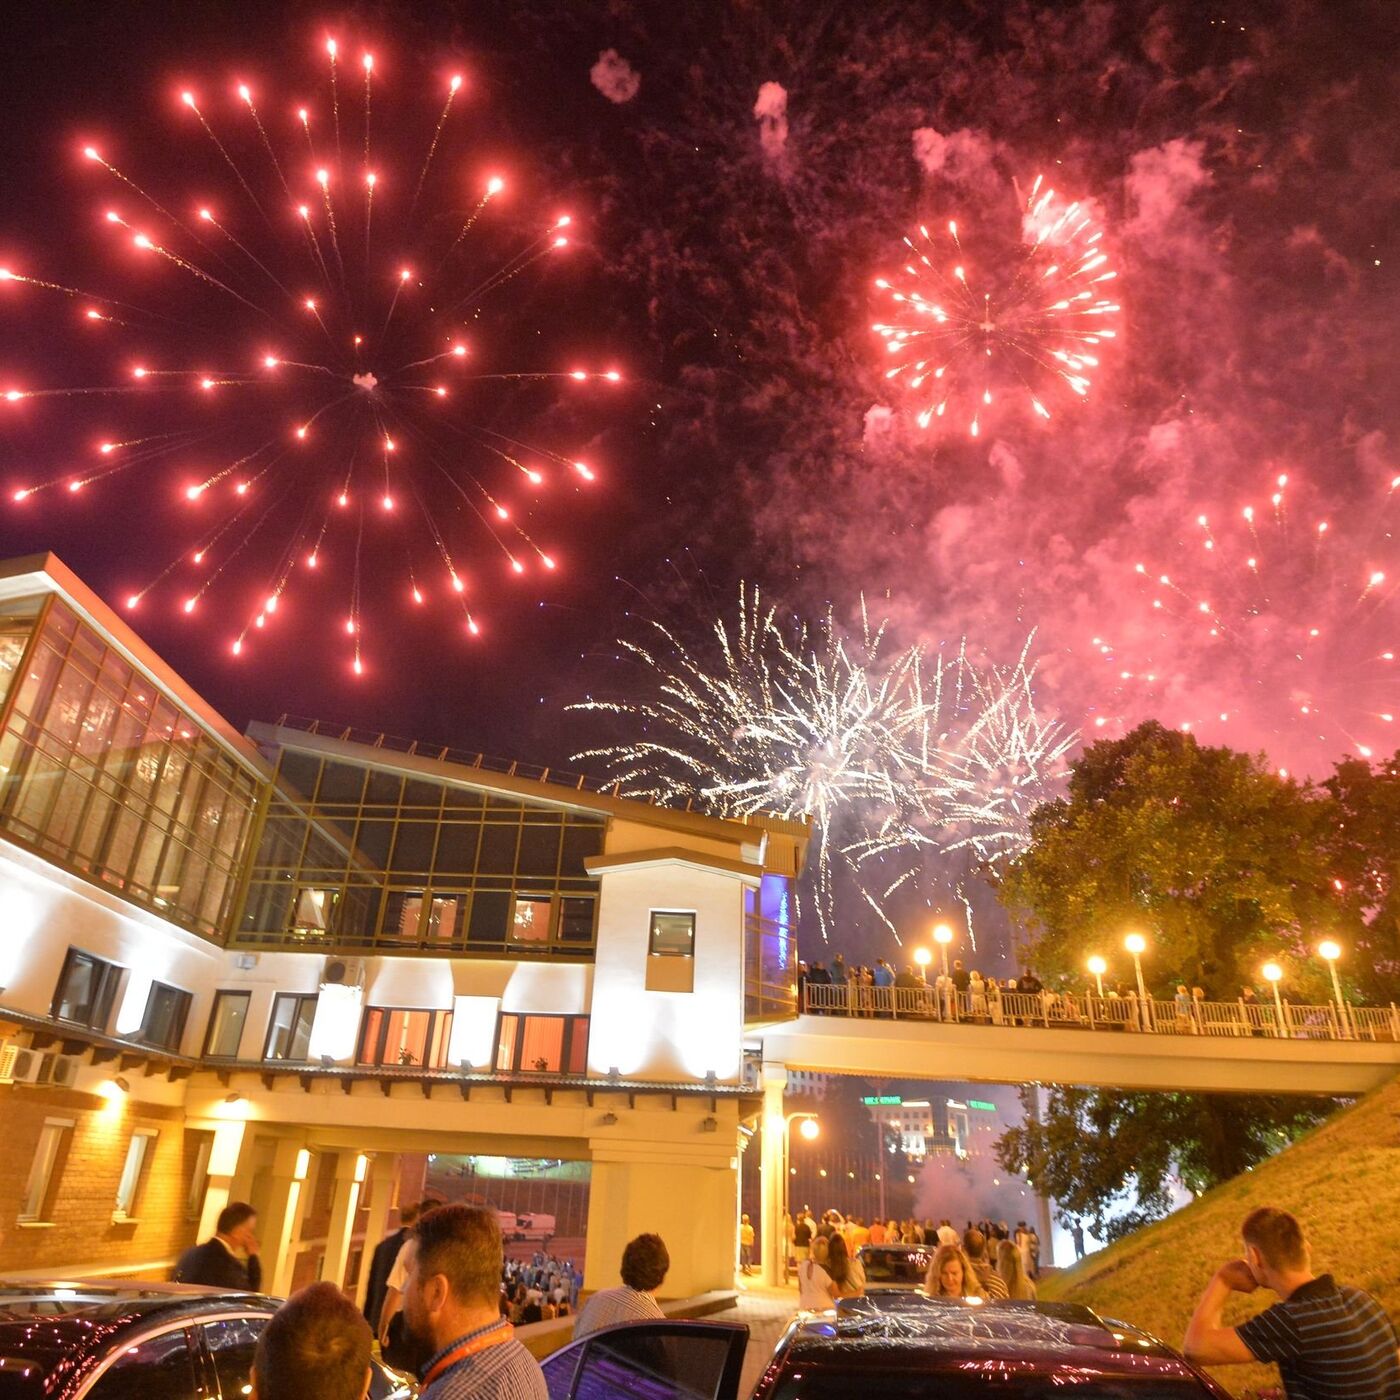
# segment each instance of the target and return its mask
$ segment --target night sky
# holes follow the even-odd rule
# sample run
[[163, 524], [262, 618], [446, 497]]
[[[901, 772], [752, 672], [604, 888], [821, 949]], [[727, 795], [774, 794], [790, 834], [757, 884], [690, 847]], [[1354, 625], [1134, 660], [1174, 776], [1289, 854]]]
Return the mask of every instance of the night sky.
[[[235, 722], [291, 711], [556, 764], [595, 737], [565, 703], [621, 683], [611, 642], [641, 615], [665, 617], [698, 639], [746, 578], [791, 608], [855, 619], [862, 592], [903, 641], [956, 642], [1009, 661], [1035, 627], [1041, 706], [1096, 738], [1154, 716], [1301, 771], [1320, 771], [1344, 752], [1390, 753], [1395, 583], [1396, 327], [1400, 10], [1376, 4], [640, 4], [561, 2], [474, 5], [103, 5], [11, 16], [0, 66], [9, 117], [0, 133], [0, 260], [29, 274], [135, 301], [180, 328], [83, 326], [80, 302], [7, 285], [0, 306], [0, 385], [102, 384], [150, 346], [226, 368], [266, 342], [171, 267], [136, 261], [99, 227], [103, 208], [138, 203], [78, 155], [90, 139], [170, 200], [238, 202], [234, 178], [178, 105], [181, 84], [197, 87], [214, 123], [236, 129], [235, 81], [254, 83], [270, 128], [302, 97], [324, 100], [325, 34], [343, 36], [349, 89], [360, 48], [377, 50], [376, 132], [422, 155], [449, 71], [467, 74], [467, 98], [437, 167], [446, 180], [506, 168], [518, 193], [493, 238], [567, 209], [578, 237], [566, 260], [527, 269], [489, 309], [498, 364], [617, 364], [627, 382], [610, 390], [510, 384], [481, 398], [489, 427], [587, 456], [600, 478], [589, 490], [562, 479], [536, 519], [560, 569], [513, 579], [490, 552], [464, 553], [485, 632], [469, 642], [449, 605], [413, 613], [390, 541], [363, 554], [365, 676], [351, 676], [341, 628], [349, 583], [295, 579], [274, 629], [236, 660], [227, 645], [304, 509], [293, 480], [286, 528], [250, 545], [188, 619], [178, 581], [143, 600], [137, 630]], [[992, 266], [1015, 255], [1017, 200], [1037, 174], [1094, 211], [1120, 274], [1121, 330], [1082, 403], [1059, 396], [1046, 423], [1007, 398], [975, 441], [954, 424], [918, 430], [910, 403], [885, 382], [871, 285], [917, 222], [957, 219], [974, 257]], [[124, 399], [67, 398], [0, 406], [0, 551], [53, 550], [114, 602], [157, 573], [195, 537], [171, 462], [13, 505], [7, 498], [143, 408]], [[169, 432], [202, 410], [186, 398], [155, 413]]]

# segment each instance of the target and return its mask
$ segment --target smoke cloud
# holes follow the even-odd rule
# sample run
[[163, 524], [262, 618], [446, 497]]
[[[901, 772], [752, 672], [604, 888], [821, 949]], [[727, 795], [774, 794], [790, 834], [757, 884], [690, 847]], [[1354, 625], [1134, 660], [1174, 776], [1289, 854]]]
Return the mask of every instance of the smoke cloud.
[[784, 155], [788, 137], [787, 102], [788, 94], [782, 85], [774, 81], [766, 81], [760, 86], [753, 110], [754, 117], [758, 120], [760, 142], [763, 153], [770, 161], [779, 162]]
[[589, 80], [609, 101], [618, 103], [629, 102], [642, 90], [642, 77], [616, 49], [605, 49], [598, 56], [598, 61], [588, 71]]

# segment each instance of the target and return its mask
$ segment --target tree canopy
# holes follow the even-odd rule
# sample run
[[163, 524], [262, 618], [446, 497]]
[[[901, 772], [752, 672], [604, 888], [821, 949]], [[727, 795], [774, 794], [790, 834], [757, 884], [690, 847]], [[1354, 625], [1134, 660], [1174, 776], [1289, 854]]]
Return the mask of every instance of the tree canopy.
[[1122, 944], [1126, 932], [1141, 931], [1150, 943], [1142, 962], [1150, 990], [1160, 994], [1179, 981], [1201, 985], [1212, 998], [1233, 999], [1270, 956], [1286, 959], [1287, 993], [1296, 1001], [1330, 998], [1327, 970], [1313, 952], [1318, 939], [1337, 935], [1353, 953], [1342, 968], [1360, 986], [1379, 991], [1369, 955], [1389, 947], [1391, 963], [1381, 971], [1393, 997], [1400, 891], [1392, 890], [1400, 859], [1400, 783], [1392, 771], [1349, 760], [1321, 787], [1298, 782], [1270, 768], [1264, 758], [1201, 744], [1192, 736], [1149, 721], [1121, 739], [1093, 744], [1072, 766], [1067, 796], [1033, 813], [1030, 846], [1006, 870], [998, 887], [1003, 902], [1026, 923], [1026, 956], [1043, 976], [1085, 978], [1085, 960], [1094, 952], [1108, 958], [1111, 978], [1132, 985], [1132, 968]]

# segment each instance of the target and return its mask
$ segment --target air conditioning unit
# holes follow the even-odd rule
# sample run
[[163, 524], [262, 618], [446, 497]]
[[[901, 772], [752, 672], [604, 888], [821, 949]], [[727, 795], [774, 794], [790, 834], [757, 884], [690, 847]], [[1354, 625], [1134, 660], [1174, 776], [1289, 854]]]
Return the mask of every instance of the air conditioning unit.
[[76, 1083], [78, 1072], [82, 1063], [82, 1057], [74, 1055], [46, 1056], [41, 1076], [36, 1082], [51, 1084], [58, 1087], [71, 1088]]
[[366, 973], [366, 961], [361, 958], [333, 956], [326, 957], [320, 981], [322, 986], [335, 986], [360, 987], [364, 985]]
[[46, 1059], [53, 1057], [35, 1049], [19, 1049], [15, 1051], [11, 1069], [12, 1083], [33, 1083], [40, 1082]]
[[245, 952], [234, 955], [234, 967], [240, 971], [251, 971], [257, 967], [259, 960], [258, 954]]

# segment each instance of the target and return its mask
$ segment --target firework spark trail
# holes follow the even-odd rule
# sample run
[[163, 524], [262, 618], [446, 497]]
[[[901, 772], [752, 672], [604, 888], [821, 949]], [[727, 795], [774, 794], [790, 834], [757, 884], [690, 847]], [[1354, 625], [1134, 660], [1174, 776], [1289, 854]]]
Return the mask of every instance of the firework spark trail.
[[873, 861], [974, 849], [990, 864], [1019, 847], [1031, 808], [1050, 792], [1076, 736], [1035, 716], [1028, 642], [1015, 666], [974, 668], [961, 647], [954, 662], [933, 659], [918, 645], [888, 656], [885, 622], [873, 626], [863, 607], [859, 634], [847, 638], [830, 611], [815, 627], [784, 619], [752, 589], [741, 588], [737, 622], [716, 621], [713, 634], [719, 661], [712, 665], [692, 653], [664, 623], [652, 622], [653, 639], [620, 643], [652, 680], [653, 690], [639, 698], [585, 700], [570, 708], [625, 717], [649, 737], [578, 752], [573, 761], [600, 760], [625, 792], [665, 804], [693, 803], [721, 815], [750, 816], [765, 813], [812, 822], [815, 920], [824, 940], [829, 937], [837, 877], [850, 876], [860, 895], [899, 941], [884, 901], [917, 874], [912, 866], [876, 884], [866, 868]]
[[[531, 444], [473, 419], [496, 416], [487, 398], [507, 387], [553, 383], [617, 385], [620, 370], [567, 364], [517, 370], [491, 361], [493, 323], [480, 319], [482, 343], [466, 346], [454, 308], [497, 290], [541, 258], [568, 248], [569, 215], [520, 222], [508, 245], [482, 216], [507, 185], [500, 172], [473, 178], [472, 211], [461, 223], [460, 173], [446, 170], [460, 76], [452, 75], [425, 153], [422, 127], [393, 121], [382, 91], [372, 92], [373, 57], [363, 54], [363, 112], [346, 111], [346, 137], [355, 160], [354, 118], [363, 116], [365, 201], [346, 197], [336, 39], [326, 40], [319, 81], [329, 82], [335, 149], [318, 161], [310, 107], [299, 107], [284, 129], [264, 121], [247, 82], [230, 84], [235, 135], [225, 135], [226, 114], [184, 88], [178, 96], [239, 186], [229, 208], [150, 190], [91, 146], [82, 148], [89, 166], [145, 200], [165, 222], [147, 232], [110, 207], [101, 224], [178, 276], [181, 320], [146, 311], [144, 320], [166, 336], [156, 348], [142, 342], [133, 368], [119, 329], [130, 324], [103, 311], [130, 304], [98, 297], [81, 314], [86, 334], [109, 334], [125, 365], [115, 384], [0, 386], [0, 406], [39, 417], [50, 398], [98, 404], [111, 397], [136, 412], [186, 413], [192, 390], [201, 396], [197, 428], [161, 433], [134, 426], [103, 446], [100, 471], [71, 466], [74, 451], [54, 445], [46, 480], [14, 482], [6, 494], [16, 507], [60, 484], [71, 494], [122, 472], [201, 513], [193, 520], [195, 545], [182, 544], [148, 582], [123, 588], [128, 608], [139, 606], [157, 584], [179, 584], [185, 616], [206, 599], [232, 609], [231, 651], [242, 655], [253, 627], [267, 633], [280, 601], [313, 576], [341, 592], [331, 611], [350, 609], [354, 675], [368, 670], [367, 629], [387, 584], [395, 601], [445, 600], [470, 636], [481, 634], [479, 589], [492, 575], [555, 571], [556, 558], [528, 528], [545, 491], [595, 482], [594, 469], [553, 447]], [[0, 295], [89, 296], [36, 269], [3, 268]], [[370, 96], [376, 99], [373, 153], [384, 174], [370, 168]], [[372, 255], [392, 239], [400, 245], [393, 264]], [[253, 575], [253, 606], [231, 593]], [[470, 418], [453, 405], [479, 386]], [[512, 324], [504, 310], [498, 340], [510, 343]], [[174, 570], [192, 566], [202, 573], [181, 583]], [[379, 567], [379, 552], [388, 546], [394, 563]], [[397, 260], [410, 252], [417, 272]]]
[[[964, 244], [957, 220], [946, 223], [946, 246], [921, 224], [918, 239], [904, 238], [908, 259], [897, 273], [875, 279], [876, 289], [893, 304], [890, 319], [871, 326], [895, 361], [884, 377], [900, 384], [918, 401], [917, 422], [925, 429], [953, 409], [972, 437], [979, 437], [985, 419], [1004, 390], [1021, 393], [1037, 416], [1050, 418], [1045, 385], [1058, 385], [1083, 399], [1099, 365], [1100, 344], [1116, 337], [1112, 318], [1121, 308], [1101, 292], [1115, 277], [1091, 214], [1079, 202], [1064, 204], [1036, 178], [1023, 210], [1019, 258], [987, 260], [980, 272]], [[1004, 262], [1012, 271], [997, 275]], [[971, 278], [983, 284], [974, 292]]]
[[[1268, 507], [1251, 502], [1230, 511], [1200, 512], [1183, 521], [1175, 552], [1167, 566], [1139, 561], [1132, 570], [1143, 615], [1129, 637], [1094, 636], [1091, 650], [1110, 669], [1112, 699], [1093, 722], [1099, 730], [1122, 727], [1114, 712], [1120, 705], [1138, 712], [1149, 702], [1165, 721], [1214, 742], [1231, 742], [1241, 722], [1282, 735], [1295, 730], [1332, 749], [1343, 746], [1368, 761], [1396, 742], [1392, 732], [1400, 710], [1400, 630], [1395, 615], [1400, 583], [1395, 577], [1392, 500], [1400, 486], [1400, 476], [1390, 477], [1378, 488], [1379, 498], [1329, 518], [1308, 517], [1309, 483], [1282, 472], [1271, 475], [1261, 494]], [[1181, 656], [1210, 658], [1208, 695], [1181, 696], [1176, 690]], [[1266, 689], [1259, 681], [1265, 675], [1275, 678]]]

